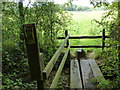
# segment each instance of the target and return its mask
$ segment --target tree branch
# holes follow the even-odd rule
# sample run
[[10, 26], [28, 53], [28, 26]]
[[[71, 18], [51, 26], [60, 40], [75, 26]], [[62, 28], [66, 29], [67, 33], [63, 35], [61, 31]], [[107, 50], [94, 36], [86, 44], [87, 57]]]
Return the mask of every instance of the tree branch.
[[30, 0], [29, 3], [28, 2], [26, 9], [25, 7], [24, 13], [24, 15], [26, 11], [31, 2]]

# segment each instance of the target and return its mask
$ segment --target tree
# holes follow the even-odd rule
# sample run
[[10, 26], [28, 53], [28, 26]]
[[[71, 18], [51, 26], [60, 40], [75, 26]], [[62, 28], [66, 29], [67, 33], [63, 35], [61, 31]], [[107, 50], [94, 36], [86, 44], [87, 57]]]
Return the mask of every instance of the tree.
[[69, 15], [65, 12], [63, 12], [61, 8], [57, 5], [51, 2], [47, 2], [39, 3], [36, 2], [29, 7], [28, 6], [26, 7], [23, 6], [23, 2], [16, 3], [14, 2], [3, 2], [2, 4], [1, 2], [3, 16], [2, 17], [2, 33], [3, 41], [2, 45], [3, 47], [2, 52], [2, 56], [3, 74], [3, 78], [2, 82], [3, 86], [3, 89], [15, 88], [22, 88], [24, 89], [30, 87], [35, 86], [36, 82], [35, 84], [30, 78], [30, 74], [29, 72], [28, 61], [27, 56], [25, 50], [22, 48], [20, 47], [23, 47], [23, 41], [21, 44], [21, 40], [23, 40], [22, 31], [21, 25], [24, 23], [36, 23], [37, 28], [37, 32], [40, 46], [41, 52], [43, 52], [45, 56], [46, 59], [45, 62], [49, 61], [51, 56], [52, 56], [56, 48], [56, 39], [59, 31], [64, 31], [70, 21]]
[[118, 69], [120, 74], [120, 0], [118, 3], [118, 43], [119, 41], [118, 49], [119, 53], [118, 51], [118, 58], [119, 62], [118, 60], [119, 65], [118, 63], [119, 68]]
[[23, 0], [20, 0], [18, 4], [19, 8], [19, 13], [20, 25], [20, 38], [21, 40], [20, 45], [23, 50], [24, 48], [24, 39], [22, 27], [22, 23], [23, 25], [25, 21], [24, 16], [24, 11], [25, 13], [23, 5]]
[[30, 15], [29, 14], [28, 18], [33, 17], [34, 17], [34, 19], [30, 21], [32, 22], [36, 22], [37, 24], [38, 31], [39, 35], [38, 34], [41, 51], [43, 51], [46, 56], [49, 56], [49, 58], [46, 58], [49, 60], [51, 56], [52, 56], [56, 49], [56, 40], [58, 33], [58, 32], [63, 31], [65, 30], [65, 26], [66, 28], [67, 26], [70, 22], [70, 18], [66, 11], [63, 12], [63, 9], [60, 8], [60, 6], [55, 4], [51, 2], [46, 2], [48, 3], [35, 3], [34, 2], [33, 7], [30, 8], [30, 11], [35, 12], [34, 14], [30, 14], [31, 12], [29, 13]]
[[85, 11], [89, 9], [89, 7], [85, 6], [78, 6], [77, 9], [77, 11]]

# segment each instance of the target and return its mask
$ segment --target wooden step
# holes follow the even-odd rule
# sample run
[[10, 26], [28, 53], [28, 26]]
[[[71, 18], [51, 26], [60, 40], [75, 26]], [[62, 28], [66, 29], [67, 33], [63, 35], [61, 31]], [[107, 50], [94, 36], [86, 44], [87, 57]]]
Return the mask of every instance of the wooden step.
[[75, 60], [71, 60], [70, 67], [70, 88], [83, 88], [87, 89], [88, 88], [92, 89], [96, 88], [96, 84], [94, 83], [93, 82], [94, 78], [96, 82], [97, 81], [96, 83], [98, 84], [101, 80], [105, 80], [102, 73], [101, 72], [95, 60], [93, 59], [86, 59], [84, 60], [79, 60], [81, 61]]
[[91, 66], [94, 76], [98, 81], [99, 83], [101, 80], [105, 80], [104, 76], [103, 76], [102, 72], [101, 72], [99, 67], [94, 59], [90, 59], [89, 62]]
[[97, 87], [94, 85], [92, 81], [94, 80], [92, 79], [96, 79], [98, 81], [95, 83], [99, 83], [101, 80], [105, 80], [102, 73], [101, 72], [95, 60], [93, 59], [88, 59], [84, 60], [80, 60], [80, 62], [82, 73], [83, 82], [84, 88], [93, 88]]
[[93, 88], [94, 87], [91, 81], [91, 80], [94, 76], [93, 77], [93, 72], [90, 65], [89, 60], [81, 60], [80, 62], [82, 73], [83, 82], [84, 88]]
[[70, 66], [71, 64], [70, 69], [70, 88], [82, 88], [81, 76], [80, 73], [78, 60], [71, 60]]

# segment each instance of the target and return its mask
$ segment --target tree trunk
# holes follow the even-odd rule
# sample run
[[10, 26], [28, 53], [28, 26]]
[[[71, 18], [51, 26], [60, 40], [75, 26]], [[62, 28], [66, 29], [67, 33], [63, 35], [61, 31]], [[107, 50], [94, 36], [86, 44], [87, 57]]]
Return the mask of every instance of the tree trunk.
[[119, 41], [118, 50], [118, 69], [120, 74], [120, 0], [118, 3], [118, 43]]
[[21, 39], [19, 46], [20, 44], [20, 48], [23, 49], [24, 49], [24, 38], [23, 34], [22, 25], [25, 21], [24, 18], [24, 13], [23, 0], [20, 0], [18, 4], [19, 6], [19, 12], [20, 24], [20, 41]]

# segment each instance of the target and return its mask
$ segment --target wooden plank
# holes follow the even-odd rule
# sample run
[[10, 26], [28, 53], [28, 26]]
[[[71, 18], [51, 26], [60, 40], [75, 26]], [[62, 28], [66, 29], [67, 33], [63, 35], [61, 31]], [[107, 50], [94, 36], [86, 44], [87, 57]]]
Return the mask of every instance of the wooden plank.
[[[102, 46], [96, 45], [91, 45], [87, 46], [72, 46], [69, 48], [102, 48]], [[111, 47], [109, 46], [103, 46], [106, 47]], [[67, 47], [65, 46], [64, 46], [65, 48]], [[58, 45], [57, 47], [59, 47]]]
[[44, 79], [49, 78], [47, 77], [51, 74], [50, 73], [52, 70], [59, 56], [62, 51], [62, 49], [63, 49], [65, 44], [69, 38], [69, 35], [68, 35], [62, 44], [55, 53], [51, 59], [48, 63], [46, 67], [45, 68], [42, 73], [43, 73], [43, 77]]
[[[69, 39], [93, 39], [102, 38], [102, 36], [72, 36], [74, 37], [69, 37]], [[65, 37], [59, 37], [56, 39], [65, 39]], [[105, 36], [105, 38], [111, 38], [109, 36]]]
[[[87, 46], [72, 46], [69, 48], [102, 48], [102, 46], [96, 45], [91, 45]], [[106, 47], [110, 47], [108, 46], [103, 46]]]
[[66, 60], [70, 49], [70, 45], [69, 45], [66, 51], [61, 63], [58, 70], [52, 83], [50, 87], [51, 88], [56, 88], [58, 83], [59, 77], [60, 79], [61, 73], [62, 71]]
[[98, 82], [102, 80], [106, 80], [105, 79], [103, 76], [103, 75], [100, 70], [95, 60], [91, 59], [89, 61], [94, 75], [94, 77], [98, 77], [96, 79], [98, 78]]
[[59, 37], [56, 39], [65, 39], [65, 37]]
[[80, 60], [81, 69], [83, 80], [83, 81], [84, 88], [93, 88], [93, 86], [91, 80], [93, 77], [93, 75], [91, 67], [88, 60]]
[[71, 64], [69, 65], [71, 65], [70, 70], [70, 88], [82, 88], [82, 84], [81, 79], [79, 67], [78, 60], [71, 60]]

